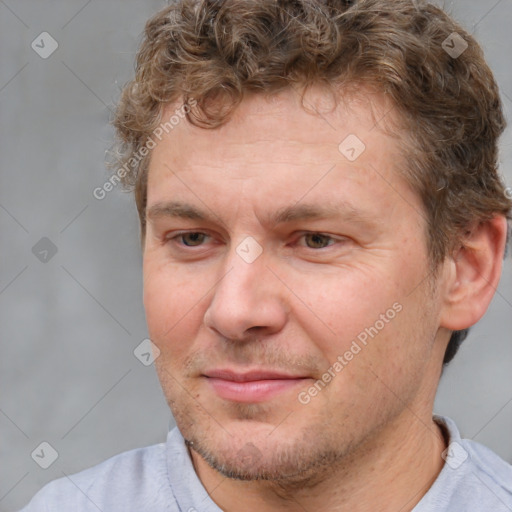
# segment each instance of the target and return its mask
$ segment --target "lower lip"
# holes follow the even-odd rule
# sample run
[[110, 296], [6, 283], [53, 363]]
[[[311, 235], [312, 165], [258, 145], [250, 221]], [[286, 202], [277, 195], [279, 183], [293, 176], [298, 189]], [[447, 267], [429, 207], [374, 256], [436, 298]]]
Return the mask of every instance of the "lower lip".
[[215, 391], [217, 395], [224, 399], [240, 402], [261, 402], [269, 399], [278, 394], [291, 389], [300, 384], [304, 385], [306, 379], [302, 378], [296, 379], [274, 379], [243, 382], [232, 381], [219, 378], [207, 377], [208, 381]]

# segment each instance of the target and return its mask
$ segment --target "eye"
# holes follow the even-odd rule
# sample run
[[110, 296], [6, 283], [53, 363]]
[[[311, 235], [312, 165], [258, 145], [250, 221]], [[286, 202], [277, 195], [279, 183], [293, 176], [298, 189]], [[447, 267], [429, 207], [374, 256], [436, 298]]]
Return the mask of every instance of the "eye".
[[193, 247], [201, 245], [207, 238], [209, 238], [207, 234], [200, 232], [185, 232], [176, 235], [170, 238], [170, 239], [178, 242], [182, 242], [183, 245], [189, 247]]
[[304, 239], [306, 247], [313, 249], [321, 249], [331, 245], [337, 241], [333, 237], [324, 234], [318, 233], [306, 233], [301, 237]]

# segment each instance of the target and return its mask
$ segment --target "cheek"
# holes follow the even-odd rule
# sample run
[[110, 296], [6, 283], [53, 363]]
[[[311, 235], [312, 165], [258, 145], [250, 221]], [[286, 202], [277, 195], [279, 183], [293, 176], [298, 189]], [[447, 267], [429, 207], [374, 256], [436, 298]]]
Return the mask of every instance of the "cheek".
[[[296, 295], [303, 299], [306, 309], [296, 301], [301, 311], [296, 310], [295, 319], [312, 338], [324, 344], [324, 349], [332, 354], [336, 352], [336, 356], [348, 349], [351, 343], [361, 332], [364, 339], [365, 329], [371, 328], [378, 321], [378, 331], [384, 331], [397, 314], [392, 305], [399, 301], [402, 294], [399, 287], [389, 277], [389, 273], [372, 268], [342, 269], [335, 274], [323, 276], [297, 276], [292, 289], [296, 290]], [[387, 321], [384, 329], [380, 317], [383, 313]]]
[[184, 274], [182, 270], [170, 267], [163, 268], [152, 262], [148, 261], [144, 263], [144, 286], [143, 299], [150, 338], [158, 345], [161, 350], [165, 350], [172, 343], [173, 347], [179, 348], [178, 340], [186, 340], [193, 337], [201, 323], [203, 313], [201, 309], [203, 305], [202, 299], [206, 299], [205, 294], [207, 290], [203, 281], [192, 275]]
[[309, 341], [311, 349], [318, 351], [325, 363], [325, 370], [335, 374], [332, 390], [336, 389], [336, 400], [349, 403], [356, 399], [365, 404], [366, 397], [386, 397], [395, 386], [412, 386], [415, 373], [419, 376], [429, 356], [429, 343], [424, 341], [429, 335], [426, 330], [428, 320], [424, 293], [421, 286], [411, 293], [418, 283], [416, 274], [410, 269], [369, 267], [343, 270], [334, 275], [296, 278], [293, 286], [297, 296], [305, 298], [304, 302], [307, 308], [297, 302], [293, 317]]

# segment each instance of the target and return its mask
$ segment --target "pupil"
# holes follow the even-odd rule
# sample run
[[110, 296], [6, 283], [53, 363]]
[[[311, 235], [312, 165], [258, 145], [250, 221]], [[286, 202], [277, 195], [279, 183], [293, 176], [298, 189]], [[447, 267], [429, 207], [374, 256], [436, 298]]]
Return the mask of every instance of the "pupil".
[[184, 236], [184, 241], [186, 245], [196, 245], [202, 241], [202, 233], [189, 233]]
[[311, 235], [311, 237], [312, 245], [315, 247], [322, 246], [325, 244], [326, 238], [324, 235], [314, 234], [315, 235]]

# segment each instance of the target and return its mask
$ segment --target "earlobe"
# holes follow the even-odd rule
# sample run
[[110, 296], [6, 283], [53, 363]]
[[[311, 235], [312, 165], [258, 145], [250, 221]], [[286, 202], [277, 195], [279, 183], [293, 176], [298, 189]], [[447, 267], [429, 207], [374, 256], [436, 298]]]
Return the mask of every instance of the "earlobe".
[[507, 234], [507, 222], [505, 216], [499, 215], [487, 221], [482, 222], [474, 226], [466, 235], [460, 247], [447, 263], [448, 267], [445, 283], [445, 298], [441, 316], [441, 326], [451, 330], [462, 330], [475, 324], [485, 313], [497, 288], [501, 274], [502, 264]]

